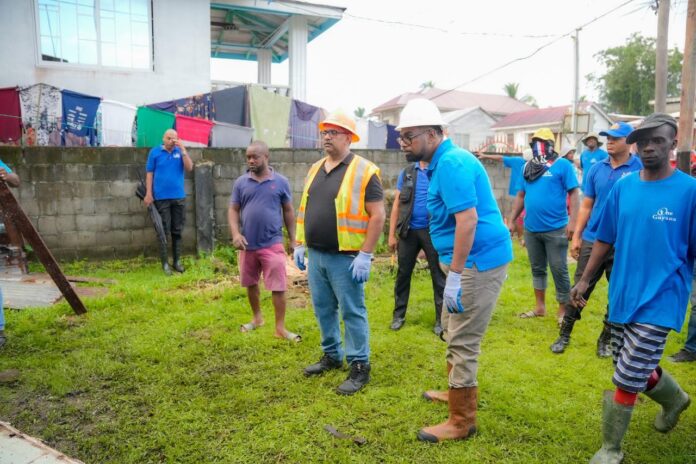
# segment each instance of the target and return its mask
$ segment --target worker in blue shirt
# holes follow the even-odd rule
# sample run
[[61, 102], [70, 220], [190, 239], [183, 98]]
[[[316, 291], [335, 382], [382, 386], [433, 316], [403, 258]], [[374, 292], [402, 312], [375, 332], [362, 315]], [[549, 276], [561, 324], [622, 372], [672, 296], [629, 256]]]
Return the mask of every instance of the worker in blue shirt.
[[430, 217], [430, 235], [444, 271], [447, 275], [443, 298], [444, 302], [441, 317], [443, 331], [441, 338], [447, 342], [448, 384], [447, 393], [437, 392], [437, 398], [427, 391], [424, 398], [435, 400], [441, 398], [449, 404], [449, 420], [438, 425], [421, 429], [418, 433], [419, 440], [430, 442], [468, 438], [476, 433], [477, 389], [477, 362], [481, 344], [506, 275], [507, 266], [512, 259], [512, 243], [493, 194], [490, 181], [484, 167], [476, 157], [443, 137], [444, 122], [436, 105], [428, 99], [413, 99], [403, 108], [398, 128], [400, 148], [415, 161], [427, 162], [430, 181], [428, 188], [427, 207]]
[[[579, 281], [587, 264], [595, 240], [601, 214], [610, 192], [615, 183], [623, 177], [642, 168], [639, 157], [630, 153], [630, 145], [626, 143], [626, 138], [633, 130], [631, 126], [624, 122], [618, 122], [611, 126], [609, 130], [599, 133], [607, 138], [607, 149], [610, 156], [593, 165], [587, 173], [584, 194], [578, 216], [571, 246], [571, 254], [577, 261], [575, 282]], [[562, 322], [558, 339], [551, 345], [551, 351], [558, 354], [564, 352], [570, 340], [570, 336], [576, 321], [580, 319], [582, 309], [569, 304]], [[596, 284], [604, 273], [609, 281], [613, 262], [613, 252], [610, 252], [598, 269], [597, 273], [591, 277], [589, 287], [583, 298], [588, 300]], [[609, 326], [605, 315], [603, 329], [597, 341], [597, 356], [602, 357], [611, 356], [609, 345]]]
[[583, 138], [582, 141], [586, 148], [580, 155], [579, 166], [582, 171], [583, 181], [582, 186], [583, 192], [585, 185], [585, 179], [591, 167], [595, 164], [607, 158], [609, 154], [601, 148], [603, 142], [599, 141], [599, 137], [595, 132], [591, 132]]
[[[13, 187], [18, 187], [20, 184], [20, 179], [17, 174], [12, 171], [1, 159], [0, 161], [0, 181], [4, 182]], [[4, 329], [5, 325], [2, 290], [0, 287], [0, 349], [6, 344], [6, 337]]]
[[[525, 241], [531, 268], [536, 305], [534, 309], [520, 313], [518, 317], [525, 318], [542, 317], [546, 315], [545, 297], [547, 284], [547, 266], [551, 271], [555, 286], [559, 322], [564, 315], [566, 305], [569, 301], [570, 282], [567, 263], [568, 240], [572, 237], [578, 205], [578, 181], [572, 166], [568, 160], [561, 158], [555, 150], [554, 136], [549, 128], [541, 128], [534, 133], [530, 145], [534, 153], [533, 159], [525, 165], [522, 188], [518, 193], [508, 224], [511, 228], [524, 207]], [[568, 209], [568, 196], [570, 203], [570, 216]]]
[[668, 334], [672, 330], [679, 331], [683, 325], [691, 287], [694, 259], [696, 255], [696, 179], [671, 167], [668, 154], [676, 147], [677, 123], [669, 114], [655, 113], [644, 119], [640, 126], [627, 137], [627, 143], [635, 143], [643, 165], [642, 171], [624, 177], [615, 184], [603, 209], [591, 255], [581, 278], [570, 293], [576, 307], [583, 307], [591, 279], [614, 247], [614, 261], [609, 290], [609, 316], [612, 352], [615, 368], [612, 380], [616, 387], [614, 394], [604, 396], [602, 428], [603, 445], [590, 462], [597, 464], [622, 462], [621, 443], [629, 425], [638, 393], [643, 392], [662, 407], [655, 420], [654, 427], [663, 434], [675, 427], [681, 414], [690, 404], [690, 397], [668, 373], [659, 366]]

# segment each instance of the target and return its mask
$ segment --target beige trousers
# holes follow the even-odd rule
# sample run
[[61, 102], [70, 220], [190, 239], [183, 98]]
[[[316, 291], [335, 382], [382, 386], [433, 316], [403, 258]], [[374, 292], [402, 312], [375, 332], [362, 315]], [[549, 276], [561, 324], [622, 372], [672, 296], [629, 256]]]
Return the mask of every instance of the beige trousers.
[[[447, 343], [446, 360], [453, 366], [449, 376], [449, 388], [460, 388], [477, 386], [478, 357], [480, 353], [480, 345], [489, 323], [507, 273], [508, 264], [500, 266], [483, 272], [478, 271], [476, 267], [469, 269], [465, 268], [462, 274], [461, 284], [462, 292], [461, 302], [464, 309], [464, 313], [449, 313], [443, 303], [441, 318], [444, 339]], [[442, 270], [447, 274], [449, 267], [441, 263]]]

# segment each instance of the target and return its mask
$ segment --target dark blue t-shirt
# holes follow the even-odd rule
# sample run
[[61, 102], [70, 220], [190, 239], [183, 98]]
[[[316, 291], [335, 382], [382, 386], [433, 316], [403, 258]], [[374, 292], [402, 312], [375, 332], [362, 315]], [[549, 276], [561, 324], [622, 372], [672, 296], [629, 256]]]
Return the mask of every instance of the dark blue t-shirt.
[[526, 162], [522, 157], [510, 156], [503, 156], [503, 165], [511, 169], [509, 184], [509, 196], [516, 196], [517, 192], [521, 189], [521, 184], [523, 180], [523, 168]]
[[616, 182], [621, 178], [633, 172], [642, 169], [642, 164], [639, 157], [635, 155], [631, 155], [627, 161], [614, 169], [611, 165], [611, 158], [609, 157], [593, 165], [585, 177], [586, 181], [584, 191], [585, 196], [594, 200], [593, 206], [587, 223], [582, 235], [582, 239], [587, 241], [594, 242], [602, 211], [611, 190]]
[[166, 150], [162, 144], [160, 146], [152, 148], [148, 156], [146, 168], [148, 173], [153, 173], [153, 195], [155, 200], [161, 200], [180, 199], [185, 198], [184, 183], [184, 172], [183, 155], [178, 147], [174, 147], [171, 153]]
[[[416, 183], [416, 189], [414, 193], [415, 196], [413, 204], [413, 208], [409, 224], [410, 229], [417, 230], [428, 228], [427, 195], [429, 181], [427, 174], [427, 168], [421, 169], [419, 163], [415, 163], [416, 167], [415, 171], [417, 176]], [[403, 184], [403, 179], [405, 170], [402, 170], [397, 180], [397, 190], [401, 192]]]
[[578, 187], [578, 182], [572, 164], [564, 158], [558, 158], [540, 177], [531, 182], [523, 179], [521, 190], [525, 190], [524, 205], [526, 210], [524, 221], [525, 228], [531, 232], [546, 232], [558, 229], [566, 226], [568, 222], [567, 199], [568, 192]]
[[283, 223], [282, 205], [292, 202], [290, 186], [287, 178], [277, 173], [271, 169], [271, 176], [259, 182], [248, 173], [237, 178], [233, 185], [230, 203], [239, 205], [241, 212], [241, 230], [248, 243], [246, 249], [251, 251], [266, 248], [277, 243], [283, 243], [283, 235], [282, 231]]
[[609, 321], [617, 323], [647, 323], [680, 331], [683, 324], [691, 290], [694, 256], [696, 252], [696, 179], [680, 171], [676, 171], [668, 178], [657, 181], [643, 181], [638, 173], [633, 173], [619, 180], [610, 193], [603, 211], [596, 237], [597, 240], [614, 245], [615, 250], [613, 267], [609, 288]]

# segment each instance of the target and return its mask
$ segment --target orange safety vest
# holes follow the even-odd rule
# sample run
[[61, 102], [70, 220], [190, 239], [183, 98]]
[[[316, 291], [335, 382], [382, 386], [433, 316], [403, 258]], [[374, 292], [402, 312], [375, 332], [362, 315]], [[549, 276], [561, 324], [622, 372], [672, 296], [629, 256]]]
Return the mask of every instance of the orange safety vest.
[[[375, 164], [355, 154], [347, 169], [334, 202], [335, 202], [339, 251], [356, 251], [361, 248], [365, 238], [369, 217], [365, 208], [365, 192], [369, 181], [376, 173], [379, 177], [380, 171]], [[308, 198], [308, 191], [317, 173], [327, 158], [327, 156], [312, 165], [306, 178], [297, 217], [296, 238], [298, 243], [305, 243], [304, 222], [306, 205]]]

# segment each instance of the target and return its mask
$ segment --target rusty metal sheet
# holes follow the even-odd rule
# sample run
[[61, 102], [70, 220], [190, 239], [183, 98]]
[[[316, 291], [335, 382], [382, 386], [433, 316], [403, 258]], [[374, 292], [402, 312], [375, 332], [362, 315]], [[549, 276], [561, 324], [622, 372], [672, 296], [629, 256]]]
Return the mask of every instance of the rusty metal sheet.
[[84, 464], [83, 462], [69, 457], [62, 453], [50, 447], [41, 441], [37, 439], [24, 434], [7, 423], [0, 421], [0, 463], [27, 464]]

